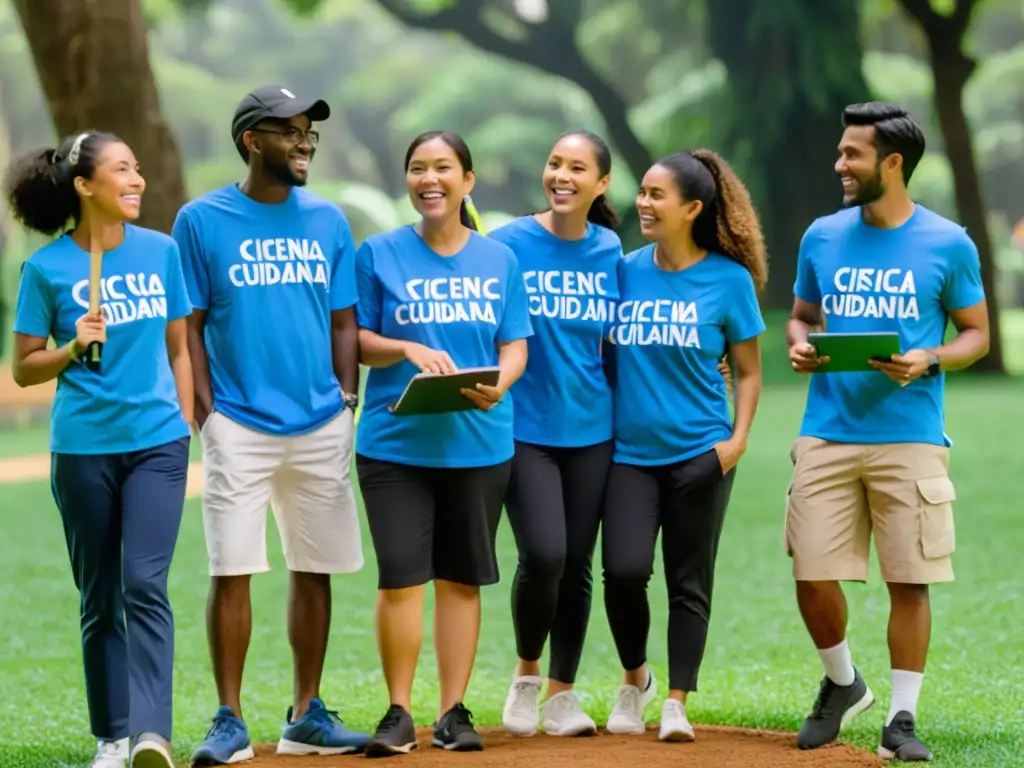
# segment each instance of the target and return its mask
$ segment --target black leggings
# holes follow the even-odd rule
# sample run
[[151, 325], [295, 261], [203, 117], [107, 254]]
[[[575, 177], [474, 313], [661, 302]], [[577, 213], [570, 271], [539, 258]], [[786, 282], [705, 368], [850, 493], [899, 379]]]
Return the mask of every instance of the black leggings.
[[511, 601], [518, 656], [527, 662], [539, 659], [549, 635], [551, 644], [549, 677], [563, 683], [573, 683], [579, 666], [590, 616], [592, 593], [591, 563], [599, 531], [604, 489], [614, 445], [609, 442], [578, 448], [548, 447], [517, 442], [511, 480], [506, 498], [506, 510], [517, 544], [519, 558], [513, 584]]
[[716, 451], [712, 450], [675, 465], [651, 467], [613, 464], [609, 476], [603, 525], [602, 547], [607, 617], [624, 670], [634, 670], [646, 663], [650, 616], [646, 588], [652, 574], [659, 527], [662, 534], [662, 552], [669, 604], [668, 642], [669, 690], [695, 691], [706, 643], [718, 546], [736, 469], [723, 476]]

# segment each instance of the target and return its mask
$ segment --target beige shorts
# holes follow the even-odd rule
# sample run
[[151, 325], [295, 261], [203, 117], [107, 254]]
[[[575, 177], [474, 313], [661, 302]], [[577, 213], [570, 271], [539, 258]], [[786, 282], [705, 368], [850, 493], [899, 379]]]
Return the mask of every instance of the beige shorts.
[[204, 466], [203, 517], [211, 576], [246, 575], [270, 571], [266, 543], [268, 503], [272, 508], [288, 571], [337, 574], [359, 571], [363, 565], [361, 533], [350, 474], [353, 440], [353, 413], [349, 409], [313, 433], [292, 437], [268, 435], [245, 427], [215, 411], [204, 424], [201, 433]]
[[793, 474], [786, 502], [785, 529], [785, 550], [793, 559], [794, 579], [801, 581], [867, 581], [872, 533], [883, 579], [888, 583], [927, 584], [953, 581], [952, 555], [955, 547], [953, 504], [957, 494], [948, 474], [949, 448], [922, 443], [876, 444], [852, 444], [831, 442], [811, 437], [799, 437], [792, 448]]

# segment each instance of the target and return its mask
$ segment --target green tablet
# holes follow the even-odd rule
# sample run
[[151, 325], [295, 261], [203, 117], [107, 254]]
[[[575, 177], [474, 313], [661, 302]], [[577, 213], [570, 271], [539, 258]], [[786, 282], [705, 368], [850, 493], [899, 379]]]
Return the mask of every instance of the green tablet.
[[419, 373], [411, 379], [398, 402], [388, 408], [393, 415], [403, 416], [437, 414], [475, 409], [476, 405], [461, 393], [461, 389], [475, 389], [478, 383], [493, 386], [497, 384], [500, 372], [498, 367], [465, 368], [451, 374]]
[[876, 371], [868, 362], [872, 359], [888, 361], [892, 355], [900, 353], [900, 342], [898, 333], [892, 332], [862, 333], [826, 333], [809, 333], [808, 340], [818, 351], [819, 356], [831, 358], [828, 363], [820, 365], [811, 372], [820, 373], [866, 371]]

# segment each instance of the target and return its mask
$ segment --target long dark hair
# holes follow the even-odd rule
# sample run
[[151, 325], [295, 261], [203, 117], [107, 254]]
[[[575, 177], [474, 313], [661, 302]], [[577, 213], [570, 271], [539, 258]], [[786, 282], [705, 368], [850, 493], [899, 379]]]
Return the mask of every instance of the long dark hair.
[[[584, 129], [574, 129], [565, 132], [559, 137], [558, 141], [571, 136], [578, 136], [586, 140], [591, 144], [596, 157], [599, 177], [603, 177], [611, 173], [612, 157], [609, 148], [604, 140], [596, 134]], [[619, 217], [607, 199], [605, 194], [600, 194], [595, 198], [588, 211], [588, 221], [612, 230], [616, 229], [620, 222]]]
[[[474, 170], [472, 156], [468, 147], [464, 140], [455, 132], [442, 130], [435, 130], [422, 133], [412, 140], [405, 155], [404, 168], [408, 171], [412, 156], [417, 148], [428, 141], [435, 139], [440, 139], [452, 149], [464, 171], [469, 172]], [[464, 198], [460, 206], [460, 220], [463, 225], [470, 229], [478, 231], [476, 224], [469, 212], [467, 202]]]
[[671, 171], [683, 200], [700, 200], [703, 208], [693, 224], [692, 235], [695, 244], [701, 249], [722, 254], [742, 264], [750, 272], [758, 291], [766, 285], [768, 278], [768, 260], [760, 221], [747, 189], [726, 161], [711, 150], [695, 149], [688, 152], [677, 153], [660, 160], [657, 164]]
[[65, 137], [56, 148], [42, 148], [29, 151], [13, 160], [4, 176], [4, 193], [15, 219], [29, 229], [51, 236], [66, 229], [70, 220], [77, 227], [81, 220], [81, 200], [74, 186], [74, 179], [79, 176], [91, 180], [103, 149], [106, 145], [122, 141], [111, 133], [87, 131]]

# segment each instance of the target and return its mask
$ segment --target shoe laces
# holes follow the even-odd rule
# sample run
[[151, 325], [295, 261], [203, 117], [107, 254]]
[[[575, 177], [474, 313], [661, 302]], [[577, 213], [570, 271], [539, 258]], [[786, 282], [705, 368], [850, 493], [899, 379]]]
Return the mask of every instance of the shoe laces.
[[461, 702], [454, 705], [449, 711], [449, 716], [451, 725], [466, 726], [472, 726], [472, 721], [473, 715]]
[[402, 719], [403, 709], [397, 705], [392, 705], [381, 720], [378, 726], [378, 730], [383, 730], [393, 728], [399, 725]]
[[513, 692], [513, 696], [510, 708], [513, 714], [520, 715], [527, 715], [532, 713], [535, 707], [538, 693], [536, 685], [528, 682], [515, 682], [512, 687]]
[[321, 724], [332, 727], [336, 725], [344, 726], [343, 721], [338, 711], [328, 709], [325, 707], [320, 707], [310, 712], [313, 720]]
[[560, 717], [564, 717], [569, 715], [582, 714], [583, 710], [577, 697], [573, 692], [564, 692], [554, 696], [547, 701], [545, 705], [546, 713], [551, 716]]
[[96, 758], [111, 759], [121, 757], [121, 744], [117, 741], [112, 741], [100, 740], [98, 743]]
[[634, 713], [640, 710], [641, 696], [640, 691], [636, 686], [628, 685], [622, 687], [617, 701], [615, 707], [615, 711], [624, 711]]
[[894, 718], [892, 722], [888, 726], [891, 731], [895, 731], [901, 734], [912, 738], [916, 738], [915, 727], [914, 721], [909, 718], [904, 717], [900, 718]]
[[812, 710], [811, 719], [822, 719], [825, 708], [829, 702], [831, 695], [837, 686], [826, 676], [822, 682]]
[[233, 716], [221, 715], [214, 718], [211, 726], [206, 735], [207, 739], [217, 736], [222, 736], [228, 739], [232, 738], [243, 729], [238, 719]]

